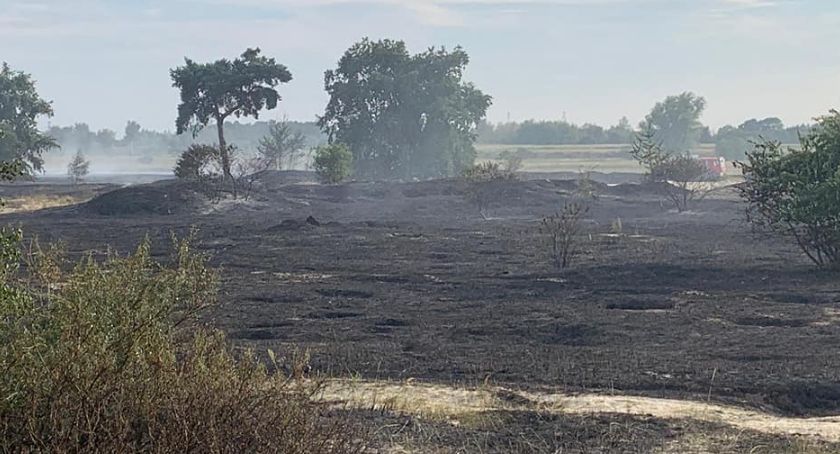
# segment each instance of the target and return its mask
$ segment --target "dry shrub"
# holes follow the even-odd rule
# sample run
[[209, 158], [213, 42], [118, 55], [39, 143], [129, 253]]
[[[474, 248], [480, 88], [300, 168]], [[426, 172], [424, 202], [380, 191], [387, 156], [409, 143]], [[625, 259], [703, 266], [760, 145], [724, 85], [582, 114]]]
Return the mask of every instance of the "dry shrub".
[[597, 186], [592, 177], [592, 170], [584, 170], [582, 169], [578, 171], [577, 187], [574, 194], [578, 199], [585, 200], [597, 201], [599, 198]]
[[[189, 240], [175, 242], [170, 264], [162, 265], [151, 259], [148, 241], [129, 256], [108, 255], [103, 261], [88, 257], [69, 270], [60, 253], [51, 248], [34, 247], [24, 255], [19, 250], [20, 232], [4, 232], [0, 239], [0, 370], [0, 452], [248, 452], [333, 453], [356, 452], [361, 447], [350, 427], [309, 400], [317, 388], [302, 381], [269, 374], [251, 351], [233, 355], [222, 333], [202, 327], [199, 321], [203, 312], [215, 302], [217, 273], [207, 268], [205, 257], [193, 251]], [[22, 258], [27, 267], [25, 276], [18, 269]]]
[[710, 191], [707, 185], [702, 184], [713, 179], [703, 164], [688, 153], [672, 153], [665, 150], [660, 142], [655, 141], [655, 132], [647, 128], [638, 134], [632, 146], [631, 155], [636, 161], [646, 169], [645, 179], [651, 183], [657, 184], [663, 196], [669, 200], [679, 212], [687, 211], [694, 202], [702, 200]]
[[476, 165], [464, 171], [462, 176], [467, 185], [465, 192], [465, 198], [477, 208], [482, 218], [488, 219], [488, 211], [494, 201], [499, 198], [508, 182], [517, 180], [517, 176], [515, 172], [504, 169], [499, 163], [493, 162], [485, 162]]
[[541, 227], [542, 233], [547, 236], [547, 246], [549, 254], [555, 267], [562, 269], [567, 268], [576, 253], [577, 241], [581, 228], [580, 222], [589, 210], [587, 206], [577, 203], [566, 203], [562, 211], [543, 219]]
[[498, 160], [502, 162], [503, 168], [506, 173], [512, 174], [520, 171], [523, 165], [523, 159], [521, 153], [508, 150], [506, 150], [501, 152], [498, 156]]

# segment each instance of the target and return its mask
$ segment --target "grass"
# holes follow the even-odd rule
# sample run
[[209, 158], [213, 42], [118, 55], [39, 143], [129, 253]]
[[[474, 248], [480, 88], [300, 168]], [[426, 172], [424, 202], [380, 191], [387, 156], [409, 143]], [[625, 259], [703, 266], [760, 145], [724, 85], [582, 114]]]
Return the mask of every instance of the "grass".
[[[496, 160], [499, 154], [504, 151], [511, 151], [520, 154], [523, 158], [522, 172], [577, 172], [583, 170], [588, 170], [606, 173], [643, 173], [643, 169], [629, 154], [630, 144], [566, 145], [515, 145], [493, 144], [479, 144], [477, 148], [478, 160]], [[703, 156], [715, 156], [715, 145], [707, 144], [702, 144], [692, 152], [698, 155]]]
[[39, 194], [34, 194], [28, 196], [8, 199], [4, 199], [4, 204], [0, 209], [0, 214], [35, 211], [45, 209], [72, 205], [82, 203], [90, 199], [92, 195], [61, 195]]
[[328, 402], [343, 402], [351, 408], [387, 411], [414, 415], [439, 420], [448, 420], [473, 417], [477, 414], [494, 411], [534, 411], [558, 414], [584, 415], [605, 414], [622, 414], [634, 416], [650, 416], [666, 420], [693, 420], [776, 436], [790, 436], [794, 434], [806, 437], [840, 443], [840, 421], [836, 418], [792, 418], [726, 405], [697, 401], [617, 395], [586, 394], [574, 395], [559, 393], [515, 391], [487, 384], [474, 388], [407, 382], [378, 382], [357, 380], [349, 381], [336, 380], [327, 383], [316, 398]]
[[710, 453], [750, 452], [755, 453], [823, 454], [837, 451], [840, 440], [840, 421], [823, 418], [802, 419], [782, 417], [740, 408], [703, 402], [615, 395], [584, 394], [576, 395], [515, 391], [485, 383], [475, 387], [438, 385], [411, 381], [394, 382], [356, 380], [330, 380], [315, 397], [344, 409], [356, 409], [360, 414], [385, 415], [396, 420], [376, 430], [380, 444], [388, 448], [384, 452], [488, 452], [607, 452]]

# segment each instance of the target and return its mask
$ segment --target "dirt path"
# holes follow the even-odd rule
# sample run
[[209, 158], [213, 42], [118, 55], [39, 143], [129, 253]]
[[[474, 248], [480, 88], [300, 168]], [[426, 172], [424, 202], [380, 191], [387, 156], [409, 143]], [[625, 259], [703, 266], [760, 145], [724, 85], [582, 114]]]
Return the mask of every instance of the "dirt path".
[[324, 401], [343, 402], [352, 407], [368, 409], [381, 409], [430, 417], [449, 418], [487, 411], [500, 410], [515, 410], [538, 411], [571, 414], [588, 414], [609, 413], [652, 416], [663, 419], [687, 419], [728, 425], [736, 428], [783, 436], [797, 435], [815, 437], [831, 442], [840, 442], [840, 416], [817, 418], [800, 418], [782, 417], [736, 407], [703, 402], [629, 396], [586, 394], [576, 395], [544, 393], [520, 392], [492, 386], [483, 386], [477, 389], [458, 388], [436, 385], [407, 383], [351, 381], [334, 381], [328, 383], [320, 396]]

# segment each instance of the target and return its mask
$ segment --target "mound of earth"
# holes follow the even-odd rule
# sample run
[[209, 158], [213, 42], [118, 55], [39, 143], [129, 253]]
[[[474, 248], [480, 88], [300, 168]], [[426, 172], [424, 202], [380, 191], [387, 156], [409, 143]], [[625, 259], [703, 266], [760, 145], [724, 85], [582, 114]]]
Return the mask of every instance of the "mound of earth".
[[266, 170], [255, 174], [256, 181], [260, 188], [266, 190], [271, 190], [286, 185], [300, 183], [315, 183], [319, 181], [316, 173], [311, 171], [287, 170], [283, 171], [271, 170]]
[[[621, 184], [642, 183], [642, 174], [638, 173], [621, 172], [605, 173], [592, 171], [588, 173], [589, 178], [595, 182], [606, 184]], [[581, 176], [581, 172], [567, 172], [523, 172], [519, 173], [520, 178], [524, 180], [578, 180]]]
[[207, 205], [206, 197], [199, 193], [192, 184], [174, 180], [168, 180], [149, 184], [126, 187], [103, 194], [82, 205], [82, 210], [94, 214], [109, 216], [153, 215], [168, 215], [192, 213], [196, 212]]
[[[330, 213], [330, 217], [376, 219], [384, 216], [405, 213], [440, 213], [448, 211], [467, 212], [473, 209], [468, 199], [470, 185], [459, 179], [449, 179], [403, 182], [395, 181], [353, 182], [337, 185], [316, 184], [314, 173], [301, 171], [265, 171], [256, 175], [249, 200], [259, 205], [261, 209], [270, 209], [279, 213], [294, 214], [304, 210], [309, 213]], [[219, 212], [207, 209], [214, 206], [195, 184], [177, 180], [168, 180], [119, 189], [99, 196], [84, 204], [82, 209], [93, 214], [109, 216], [152, 215], [175, 215]], [[553, 210], [578, 190], [579, 180], [512, 180], [488, 182], [483, 190], [490, 199], [488, 208], [497, 211], [497, 215], [538, 214]], [[612, 186], [592, 181], [591, 185], [596, 194], [647, 199], [658, 196], [664, 191], [661, 186], [654, 184], [623, 184]]]

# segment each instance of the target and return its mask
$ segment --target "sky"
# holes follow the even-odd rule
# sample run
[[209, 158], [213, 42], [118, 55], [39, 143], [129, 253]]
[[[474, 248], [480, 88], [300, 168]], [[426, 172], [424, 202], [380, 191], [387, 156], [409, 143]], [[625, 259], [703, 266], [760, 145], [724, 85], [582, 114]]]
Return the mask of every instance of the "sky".
[[169, 69], [182, 64], [184, 56], [200, 61], [237, 57], [247, 47], [258, 47], [290, 68], [295, 80], [279, 88], [283, 100], [277, 109], [263, 113], [260, 119], [314, 120], [327, 104], [322, 82], [324, 71], [335, 66], [342, 53], [361, 37], [403, 39], [413, 52], [432, 46], [462, 46], [472, 58], [465, 78], [495, 98], [488, 115], [490, 121], [541, 119], [613, 125], [624, 115], [637, 124], [659, 99], [690, 90], [708, 99], [703, 121], [714, 128], [756, 117], [777, 116], [788, 124], [799, 124], [840, 105], [840, 0], [135, 0], [0, 0], [0, 60], [33, 76], [43, 97], [52, 101], [55, 112], [50, 124], [66, 125], [78, 122], [122, 132], [127, 119], [138, 121], [145, 129], [174, 130], [178, 95], [169, 78]]

